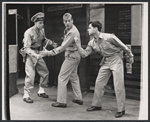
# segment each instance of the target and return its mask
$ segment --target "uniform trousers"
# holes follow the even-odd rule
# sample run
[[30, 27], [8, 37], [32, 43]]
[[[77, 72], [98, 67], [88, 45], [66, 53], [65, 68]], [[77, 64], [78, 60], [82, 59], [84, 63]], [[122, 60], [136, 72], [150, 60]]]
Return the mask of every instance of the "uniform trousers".
[[[40, 81], [39, 86], [43, 88], [47, 86], [48, 81], [49, 77], [49, 72], [44, 60], [42, 58], [38, 60], [35, 66], [34, 65], [34, 64], [30, 56], [27, 55], [26, 59], [25, 68], [26, 75], [25, 79], [24, 94], [23, 98], [29, 97], [29, 96], [28, 92], [29, 93], [31, 88], [34, 88], [35, 70], [36, 70], [40, 77]], [[25, 93], [26, 91], [26, 95]]]
[[104, 88], [106, 85], [112, 73], [113, 75], [114, 89], [115, 91], [117, 103], [118, 108], [118, 112], [120, 112], [124, 110], [125, 110], [125, 95], [124, 78], [124, 69], [123, 62], [122, 58], [118, 55], [114, 55], [116, 56], [110, 56], [112, 57], [105, 58], [105, 60], [100, 69], [96, 80], [95, 87], [94, 95], [92, 103], [92, 106], [97, 106], [101, 107], [102, 105], [102, 97], [104, 93]]
[[58, 78], [58, 82], [57, 97], [57, 102], [62, 103], [67, 103], [67, 85], [70, 79], [70, 81], [72, 86], [73, 92], [75, 96], [75, 99], [82, 100], [82, 94], [81, 92], [79, 78], [77, 72], [78, 67], [80, 60], [80, 58], [78, 58], [74, 59], [66, 56], [64, 61], [61, 67], [61, 68]]

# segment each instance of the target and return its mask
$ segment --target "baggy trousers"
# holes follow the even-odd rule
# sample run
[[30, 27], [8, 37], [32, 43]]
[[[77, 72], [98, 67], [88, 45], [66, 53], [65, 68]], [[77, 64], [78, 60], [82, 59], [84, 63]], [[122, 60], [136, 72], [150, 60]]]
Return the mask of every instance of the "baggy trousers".
[[35, 67], [30, 56], [27, 55], [25, 66], [26, 77], [25, 78], [25, 84], [24, 89], [26, 90], [30, 90], [28, 89], [34, 88], [35, 71], [36, 70], [40, 77], [40, 81], [39, 86], [43, 87], [43, 88], [47, 85], [49, 77], [49, 72], [47, 67], [43, 59], [42, 58], [38, 60], [36, 65]]
[[92, 106], [97, 106], [101, 107], [102, 105], [102, 97], [104, 93], [104, 87], [107, 83], [111, 75], [111, 71], [113, 75], [113, 79], [115, 91], [117, 103], [118, 108], [118, 112], [120, 112], [124, 110], [125, 110], [125, 95], [124, 78], [124, 71], [123, 62], [122, 58], [118, 55], [114, 55], [116, 56], [109, 57], [105, 59], [104, 63], [101, 67], [98, 74], [95, 85], [94, 98], [93, 96]]
[[82, 95], [80, 87], [79, 76], [78, 78], [77, 70], [80, 60], [81, 59], [72, 59], [68, 57], [65, 57], [65, 59], [61, 67], [61, 68], [58, 78], [58, 82], [57, 97], [57, 102], [62, 103], [67, 103], [67, 84], [69, 81], [70, 80], [72, 86], [73, 92], [75, 96], [75, 100], [76, 99], [82, 100]]

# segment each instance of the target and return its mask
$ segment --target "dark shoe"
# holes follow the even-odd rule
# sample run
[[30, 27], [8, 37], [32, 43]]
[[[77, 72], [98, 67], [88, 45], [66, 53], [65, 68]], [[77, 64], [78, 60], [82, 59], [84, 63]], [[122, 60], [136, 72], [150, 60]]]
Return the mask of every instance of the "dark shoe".
[[40, 97], [47, 98], [49, 97], [47, 94], [43, 93], [41, 94], [36, 94]]
[[100, 107], [92, 106], [89, 108], [85, 110], [88, 111], [92, 111], [101, 110], [103, 108]]
[[122, 117], [125, 113], [125, 109], [124, 111], [118, 112], [116, 113], [115, 117], [117, 118]]
[[56, 102], [57, 103], [53, 103], [52, 106], [55, 107], [61, 107], [66, 108], [68, 106], [64, 103], [60, 103]]
[[27, 103], [33, 103], [33, 100], [29, 97], [27, 98], [23, 98], [23, 102], [24, 101]]
[[74, 99], [71, 101], [80, 105], [83, 105], [83, 101], [81, 100]]

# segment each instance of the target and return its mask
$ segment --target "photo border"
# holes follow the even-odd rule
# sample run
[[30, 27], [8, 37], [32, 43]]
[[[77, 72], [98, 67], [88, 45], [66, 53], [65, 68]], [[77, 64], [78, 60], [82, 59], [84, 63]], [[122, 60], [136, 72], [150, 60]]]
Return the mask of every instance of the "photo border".
[[[142, 55], [143, 63], [141, 66], [142, 70], [141, 77], [141, 85], [143, 89], [141, 92], [142, 95], [142, 93], [144, 94], [143, 99], [144, 100], [140, 101], [140, 114], [139, 116], [144, 119], [143, 117], [146, 113], [148, 114], [149, 112], [149, 107], [147, 102], [149, 101], [149, 95], [148, 97], [149, 89], [149, 83], [148, 85], [149, 77], [149, 70], [148, 70], [150, 67], [148, 66], [149, 60], [149, 42], [148, 44], [149, 38], [149, 26], [148, 22], [149, 18], [149, 14], [148, 5], [145, 5], [145, 7], [143, 13], [142, 13], [145, 19], [142, 26], [142, 38], [143, 36], [142, 41], [143, 39], [141, 47], [143, 47], [143, 49], [141, 51]], [[4, 30], [5, 25], [6, 26], [4, 14], [6, 12], [3, 7], [3, 2], [5, 2], [6, 1], [2, 1], [1, 4], [2, 16], [1, 14], [2, 20], [1, 18], [2, 22], [2, 40], [0, 44], [1, 44], [1, 62], [2, 76], [1, 76], [2, 81], [1, 83], [2, 93], [1, 97], [2, 95], [2, 120], [10, 120], [9, 105], [9, 97], [8, 95], [9, 89], [8, 87], [9, 85], [8, 80], [9, 82], [8, 73], [8, 64], [5, 63], [8, 62], [7, 57], [8, 55], [6, 50], [8, 49], [7, 43], [4, 37], [5, 36], [4, 33], [6, 30]], [[36, 0], [36, 2], [33, 0], [31, 1], [33, 2], [29, 1], [24, 1], [25, 2], [35, 3], [40, 2], [41, 4], [46, 2], [51, 3], [52, 3], [55, 1], [47, 1], [43, 0], [44, 1]], [[104, 1], [93, 1], [95, 2], [89, 1], [84, 2], [83, 3], [90, 2], [92, 3], [97, 2], [95, 3], [104, 2], [113, 2], [116, 0], [106, 0]], [[17, 1], [9, 0], [5, 3], [10, 2], [8, 3], [14, 2], [12, 3], [18, 2], [16, 3], [23, 2], [23, 1], [24, 0]], [[140, 1], [140, 0], [137, 2], [147, 2], [149, 5], [149, 1]], [[55, 2], [59, 2], [60, 4], [60, 1], [56, 1]], [[77, 1], [70, 1], [72, 2], [76, 2]], [[77, 2], [82, 3], [82, 2], [78, 1]], [[120, 2], [122, 3], [122, 1], [118, 2], [121, 3]], [[148, 118], [148, 119], [150, 118], [146, 115]], [[68, 1], [64, 1], [67, 2], [68, 4]], [[63, 0], [62, 2], [64, 3]], [[115, 1], [117, 2], [119, 1]], [[148, 23], [148, 27], [147, 25]], [[143, 65], [143, 69], [142, 67]], [[145, 94], [146, 93], [148, 94]]]

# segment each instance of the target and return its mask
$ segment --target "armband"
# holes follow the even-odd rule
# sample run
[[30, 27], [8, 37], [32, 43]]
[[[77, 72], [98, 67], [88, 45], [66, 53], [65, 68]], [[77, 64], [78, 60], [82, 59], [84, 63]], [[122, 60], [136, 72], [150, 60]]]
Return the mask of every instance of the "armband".
[[60, 53], [59, 52], [59, 51], [55, 49], [51, 50], [56, 54]]

